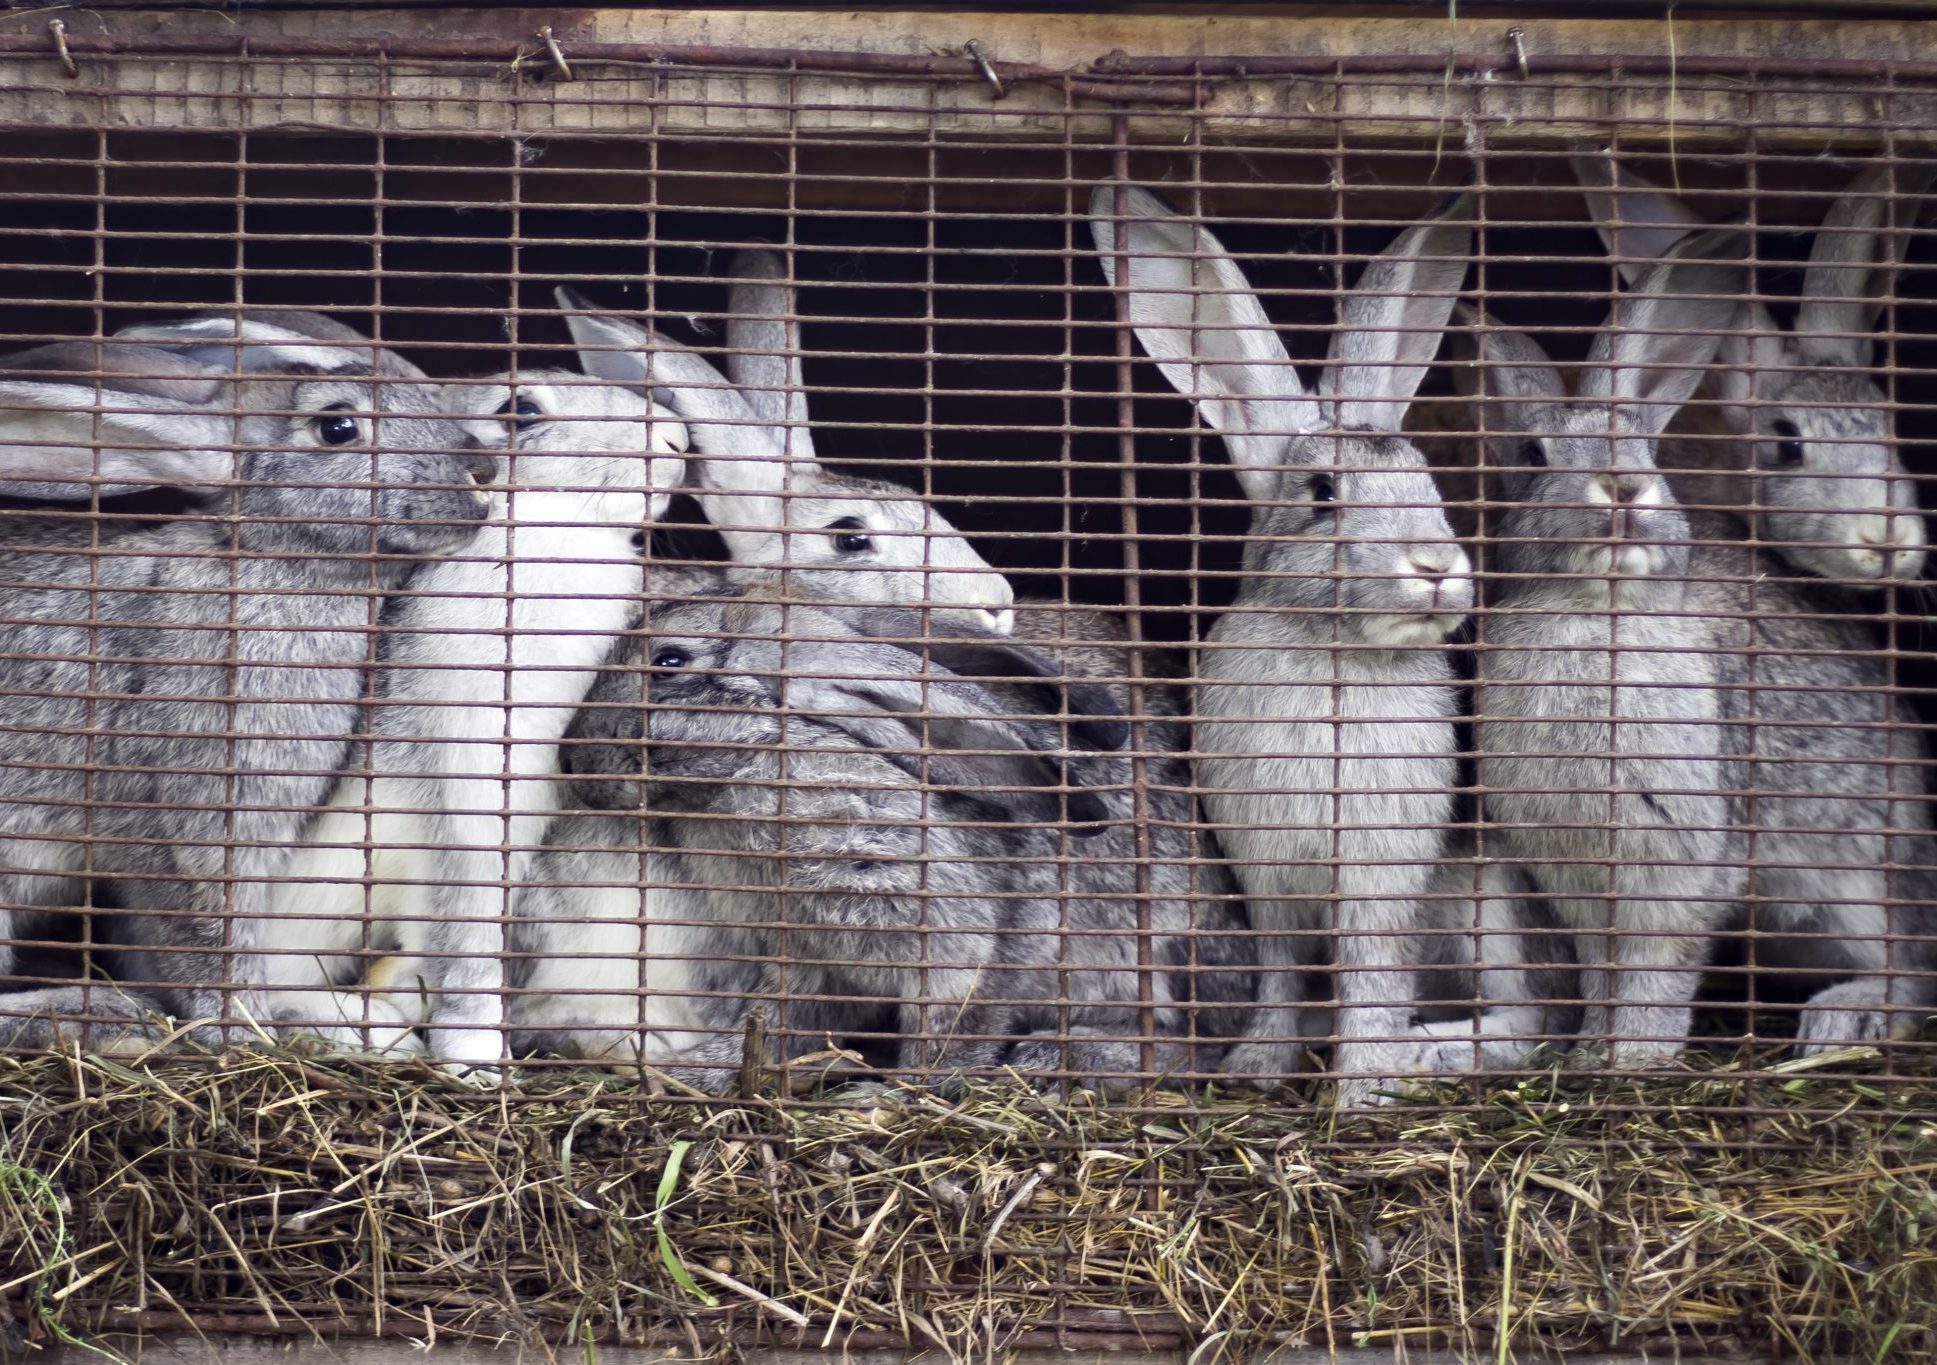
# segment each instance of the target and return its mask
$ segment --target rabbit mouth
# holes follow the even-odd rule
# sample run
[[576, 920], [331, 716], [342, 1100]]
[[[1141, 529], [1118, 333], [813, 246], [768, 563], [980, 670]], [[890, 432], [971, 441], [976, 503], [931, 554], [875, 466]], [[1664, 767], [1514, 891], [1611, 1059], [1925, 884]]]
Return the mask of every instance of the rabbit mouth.
[[1648, 578], [1659, 574], [1665, 566], [1665, 553], [1662, 547], [1646, 544], [1623, 543], [1584, 546], [1577, 557], [1582, 575], [1600, 578]]
[[1397, 647], [1432, 645], [1442, 643], [1460, 628], [1465, 618], [1464, 613], [1442, 611], [1370, 617], [1366, 619], [1363, 632], [1367, 642], [1375, 645]]
[[1833, 581], [1873, 584], [1913, 581], [1921, 576], [1928, 555], [1919, 524], [1904, 516], [1887, 519], [1880, 515], [1867, 515], [1837, 526], [1827, 538], [1843, 542], [1791, 553], [1790, 557], [1807, 569]]
[[1873, 548], [1837, 547], [1798, 552], [1791, 556], [1802, 567], [1829, 581], [1857, 584], [1875, 584], [1907, 580], [1916, 576], [1915, 571], [1905, 569], [1905, 561], [1914, 558], [1919, 570], [1923, 556], [1920, 550], [1913, 555]]

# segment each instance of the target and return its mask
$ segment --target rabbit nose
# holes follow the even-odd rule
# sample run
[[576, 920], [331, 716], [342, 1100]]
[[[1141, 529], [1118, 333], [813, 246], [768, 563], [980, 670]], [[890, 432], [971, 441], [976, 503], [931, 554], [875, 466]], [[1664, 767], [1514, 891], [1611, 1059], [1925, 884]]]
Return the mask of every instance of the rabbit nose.
[[1016, 614], [1012, 608], [984, 609], [979, 613], [987, 627], [997, 634], [1006, 636], [1012, 633]]
[[1859, 527], [1857, 538], [1861, 545], [1901, 549], [1922, 547], [1924, 540], [1921, 518], [1907, 515], [1866, 518]]
[[469, 477], [478, 485], [490, 485], [496, 483], [500, 475], [501, 469], [500, 460], [494, 455], [482, 452], [481, 444], [473, 437], [468, 448], [477, 449], [479, 453], [466, 456], [462, 462]]
[[1461, 571], [1464, 557], [1458, 550], [1448, 547], [1430, 546], [1413, 548], [1406, 553], [1403, 562], [1405, 571], [1413, 576], [1430, 581], [1435, 585]]
[[1657, 476], [1650, 473], [1605, 473], [1595, 476], [1589, 486], [1589, 500], [1620, 506], [1629, 506], [1656, 501]]
[[1884, 579], [1903, 579], [1917, 576], [1922, 571], [1926, 539], [1921, 516], [1899, 514], [1892, 516], [1875, 516], [1864, 518], [1857, 527], [1851, 559], [1865, 572]]

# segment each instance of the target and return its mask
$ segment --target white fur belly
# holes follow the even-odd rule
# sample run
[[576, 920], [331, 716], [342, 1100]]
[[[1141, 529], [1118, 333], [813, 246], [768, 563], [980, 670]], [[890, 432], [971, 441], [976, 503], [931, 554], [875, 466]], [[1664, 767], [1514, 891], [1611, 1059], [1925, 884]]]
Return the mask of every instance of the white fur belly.
[[559, 944], [559, 954], [536, 961], [526, 988], [513, 999], [511, 1017], [516, 1028], [648, 1035], [641, 1040], [646, 1056], [676, 1054], [706, 1039], [700, 1000], [693, 996], [692, 961], [710, 951], [701, 928], [663, 923], [670, 916], [666, 891], [625, 886], [586, 886], [568, 892], [573, 918], [546, 926], [542, 933]]
[[[394, 782], [348, 777], [338, 779], [329, 808], [317, 817], [284, 874], [290, 880], [272, 885], [266, 900], [270, 913], [260, 930], [272, 984], [322, 984], [317, 955], [339, 955], [367, 947], [385, 951], [399, 947], [394, 935], [370, 926], [415, 914], [423, 899], [423, 887], [405, 884], [424, 855], [410, 847], [430, 840], [429, 826]], [[376, 813], [363, 813], [366, 789]], [[323, 963], [323, 973], [334, 972], [336, 962]]]

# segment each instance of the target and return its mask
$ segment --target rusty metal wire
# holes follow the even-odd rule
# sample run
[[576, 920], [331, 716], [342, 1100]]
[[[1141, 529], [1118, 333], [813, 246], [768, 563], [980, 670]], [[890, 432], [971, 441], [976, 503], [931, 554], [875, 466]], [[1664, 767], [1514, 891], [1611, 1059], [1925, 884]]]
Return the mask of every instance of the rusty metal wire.
[[[62, 500], [1, 508], [0, 693], [17, 716], [0, 792], [12, 940], [0, 1031], [114, 1047], [218, 1008], [181, 1041], [212, 1045], [309, 1032], [412, 1051], [464, 1037], [494, 1069], [635, 1064], [710, 1090], [788, 1056], [852, 1052], [866, 1074], [944, 1082], [1021, 1071], [1051, 1087], [1192, 1094], [1221, 1077], [1261, 981], [1298, 979], [1297, 1031], [1264, 1080], [1338, 1078], [1333, 1001], [1451, 1028], [1500, 1003], [1469, 965], [1531, 954], [1560, 978], [1499, 1076], [1591, 1055], [1570, 956], [1682, 944], [1700, 982], [1692, 1026], [1661, 1020], [1603, 1062], [1617, 1073], [1688, 1045], [1754, 1066], [1785, 1046], [1815, 989], [1868, 982], [1882, 994], [1838, 1044], [1886, 1043], [1885, 1070], [1914, 1069], [1931, 988], [1928, 600], [1920, 567], [1898, 582], [1826, 583], [1821, 566], [1866, 546], [1847, 525], [1797, 522], [1879, 489], [1921, 528], [1936, 411], [1929, 229], [1933, 65], [1536, 54], [1503, 79], [1506, 57], [1120, 58], [1075, 75], [993, 54], [810, 53], [415, 37], [367, 46], [333, 39], [70, 32], [56, 118], [41, 91], [0, 79], [0, 346], [100, 342], [92, 360], [8, 363], [8, 378], [63, 388], [75, 427], [6, 437], [20, 450], [82, 451]], [[1348, 599], [1417, 576], [1357, 555], [1396, 533], [1339, 530], [1303, 469], [1261, 494], [1153, 362], [1136, 292], [1133, 187], [1153, 187], [1201, 238], [1154, 253], [1196, 276], [1185, 362], [1220, 359], [1203, 269], [1225, 251], [1308, 386], [1339, 338], [1448, 331], [1405, 428], [1376, 464], [1391, 517], [1446, 518], [1476, 566], [1461, 625], [1405, 647], [1361, 630], [1389, 613]], [[1685, 292], [1756, 307], [1721, 323], [1670, 320], [1630, 331], [1672, 343], [1719, 332], [1733, 345], [1693, 395], [1634, 392], [1628, 419], [1679, 413], [1659, 456], [1687, 520], [1641, 534], [1671, 592], [1611, 592], [1590, 639], [1539, 630], [1558, 568], [1552, 526], [1527, 516], [1527, 441], [1599, 441], [1581, 489], [1538, 502], [1553, 517], [1603, 508], [1593, 476], [1635, 474], [1618, 433], [1569, 425], [1585, 404], [1513, 409], [1524, 361], [1492, 350], [1523, 333], [1582, 391], [1627, 266], [1667, 247], [1609, 249], [1575, 180], [1572, 156], [1663, 186], [1702, 224], [1739, 223], [1740, 279]], [[1452, 766], [1374, 793], [1433, 798], [1441, 877], [1413, 910], [1343, 934], [1357, 876], [1418, 863], [1419, 803], [1365, 797], [1342, 716], [1321, 710], [1312, 735], [1250, 735], [1247, 820], [1216, 810], [1215, 726], [1289, 719], [1269, 685], [1206, 722], [1204, 698], [1291, 653], [1324, 662], [1305, 691], [1353, 692], [1381, 710], [1378, 751]], [[146, 326], [208, 318], [289, 326], [283, 310], [320, 310], [359, 336], [301, 336], [265, 365], [237, 343], [197, 358], [216, 388], [171, 414], [217, 424], [199, 480], [128, 492], [106, 435], [154, 416], [154, 386], [177, 376]], [[1473, 204], [1457, 292], [1479, 311], [1451, 326], [1347, 318], [1346, 302], [1399, 236], [1463, 190]], [[510, 449], [478, 542], [400, 549], [387, 539], [400, 457], [436, 460], [466, 434]], [[698, 380], [670, 354], [643, 366], [668, 410], [609, 440], [608, 372], [638, 352], [570, 324], [604, 316], [652, 322], [729, 376]], [[261, 510], [259, 442], [243, 433], [358, 422], [358, 469], [281, 470], [327, 511]], [[1811, 253], [1845, 238], [1895, 262], [1860, 283], [1878, 306], [1775, 350], [1797, 323]], [[539, 459], [588, 447], [631, 463], [634, 496], [660, 512], [618, 556], [573, 520], [610, 491]], [[1667, 919], [1633, 922], [1628, 877], [1665, 855], [1635, 847], [1638, 802], [1689, 839]], [[1492, 730], [1538, 777], [1488, 765], [1489, 728], [1598, 684], [1604, 736]], [[1325, 847], [1257, 857], [1233, 850], [1244, 826], [1335, 807], [1313, 827]], [[1021, 655], [972, 617], [980, 560], [1008, 577]], [[321, 394], [371, 338], [422, 367]], [[764, 307], [728, 290], [739, 254], [765, 242], [779, 273]], [[1261, 910], [1250, 873], [1296, 864], [1299, 914]], [[53, 62], [43, 34], [0, 33], [0, 78]], [[1478, 910], [1489, 877], [1538, 865], [1501, 895], [1538, 922], [1498, 924]], [[1244, 434], [1284, 449], [1312, 435], [1267, 403]], [[762, 503], [720, 495], [756, 465], [790, 471]], [[682, 421], [685, 467], [668, 479], [643, 459]], [[738, 559], [775, 576], [729, 603], [723, 567]], [[480, 425], [422, 424], [431, 386]], [[1638, 987], [1637, 1005], [1686, 1006], [1689, 981]], [[1867, 168], [1889, 168], [1861, 197], [1878, 220], [1837, 220]], [[322, 737], [299, 716], [325, 692], [346, 722]], [[827, 567], [829, 541], [900, 569]], [[446, 467], [421, 488], [466, 497], [469, 475]], [[1431, 942], [1396, 975], [1377, 945]], [[1806, 923], [1767, 923], [1811, 885]]]

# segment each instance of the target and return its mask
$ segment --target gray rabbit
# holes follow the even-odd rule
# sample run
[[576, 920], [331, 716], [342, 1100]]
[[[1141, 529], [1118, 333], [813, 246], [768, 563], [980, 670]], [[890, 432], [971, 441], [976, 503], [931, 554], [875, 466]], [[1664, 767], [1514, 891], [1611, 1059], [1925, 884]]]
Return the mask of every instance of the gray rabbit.
[[[1137, 656], [1149, 678], [1133, 691], [1130, 637], [1121, 617], [1088, 606], [1024, 600], [1007, 609], [1007, 585], [969, 579], [989, 599], [992, 611], [976, 624], [1029, 641], [1058, 661], [1065, 676], [1100, 683], [1111, 691], [1122, 715], [1145, 717], [1140, 756], [1147, 793], [1142, 815], [1151, 830], [1151, 855], [1166, 864], [1193, 854], [1186, 828], [1196, 821], [1189, 765], [1182, 756], [1189, 748], [1184, 689], [1175, 681], [1181, 670], [1166, 652], [1143, 648]], [[735, 282], [729, 300], [727, 371], [750, 408], [785, 438], [795, 457], [813, 454], [794, 296], [777, 253], [755, 249], [737, 253], [728, 271]], [[1198, 896], [1195, 927], [1209, 932], [1195, 942], [1196, 961], [1188, 970], [1200, 1006], [1195, 1025], [1208, 1036], [1229, 1032], [1237, 1004], [1249, 996], [1250, 947], [1237, 932], [1232, 885], [1222, 864], [1201, 861], [1188, 889]], [[905, 534], [918, 527], [923, 508], [894, 485], [842, 476], [818, 466], [812, 471], [812, 490], [824, 498], [846, 495], [848, 514], [880, 520], [876, 502], [887, 497], [890, 534], [899, 522]], [[853, 569], [796, 577], [796, 586], [828, 600], [866, 601], [867, 580], [855, 581]], [[929, 508], [927, 556], [935, 567], [980, 562], [964, 544], [939, 538], [953, 529]], [[1084, 845], [1088, 855], [1120, 840], [1125, 856], [1137, 856], [1134, 824], [1129, 822]], [[990, 692], [1023, 713], [1034, 703], [1000, 683], [989, 683]], [[1113, 782], [1131, 782], [1133, 761], [1097, 758], [1090, 765], [1116, 764]], [[931, 621], [931, 634], [948, 635], [952, 618], [944, 612]], [[1134, 817], [1134, 803], [1125, 803], [1125, 818]]]
[[[259, 940], [269, 879], [279, 876], [364, 722], [370, 623], [418, 558], [463, 544], [485, 515], [499, 460], [440, 410], [438, 388], [413, 366], [327, 318], [304, 313], [259, 313], [132, 330], [106, 342], [60, 343], [7, 360], [0, 429], [10, 460], [2, 490], [85, 502], [101, 489], [177, 487], [198, 500], [194, 514], [99, 535], [95, 517], [41, 510], [5, 513], [4, 574], [15, 625], [0, 677], [17, 700], [1, 744], [11, 787], [0, 817], [0, 903], [59, 905], [82, 877], [112, 883], [118, 910], [104, 923], [105, 960], [124, 988], [54, 987], [0, 996], [5, 1042], [32, 1046], [79, 1036], [56, 1015], [114, 1020], [92, 1036], [94, 1047], [140, 1042], [151, 1011], [196, 1021], [265, 1019]], [[7, 942], [33, 923], [32, 913], [0, 909], [0, 972], [12, 964]], [[246, 983], [225, 1000], [224, 983]]]
[[[1713, 686], [1724, 748], [1720, 771], [1662, 775], [1734, 830], [1727, 857], [1751, 864], [1726, 876], [1736, 889], [1722, 902], [1708, 902], [1676, 929], [1695, 963], [1707, 955], [1706, 936], [1745, 919], [1737, 897], [1750, 900], [1756, 932], [1753, 961], [1808, 981], [1829, 982], [1804, 1005], [1797, 1030], [1804, 1051], [1903, 1035], [1935, 1004], [1929, 951], [1919, 937], [1931, 928], [1932, 869], [1937, 863], [1923, 787], [1930, 753], [1916, 720], [1898, 695], [1866, 622], [1847, 614], [1837, 583], [1770, 574], [1728, 516], [1657, 507], [1648, 513], [1665, 523], [1654, 533], [1681, 542], [1680, 624], [1667, 632], [1688, 668], [1699, 654]], [[1502, 431], [1541, 430], [1547, 406], [1565, 396], [1560, 379], [1532, 341], [1517, 334], [1494, 332], [1481, 341], [1496, 389], [1505, 396], [1491, 425]], [[1668, 624], [1636, 617], [1628, 634]], [[1658, 1052], [1674, 1051], [1671, 1031], [1663, 1025]], [[1538, 447], [1551, 458], [1564, 444], [1549, 438]], [[1725, 282], [1712, 277], [1699, 287], [1721, 294]], [[1508, 442], [1505, 463], [1523, 463]]]
[[1689, 524], [1653, 463], [1659, 434], [1694, 390], [1737, 311], [1746, 277], [1735, 236], [1709, 233], [1684, 244], [1621, 298], [1581, 372], [1578, 401], [1571, 401], [1539, 348], [1519, 334], [1483, 330], [1479, 340], [1491, 402], [1486, 420], [1507, 503], [1494, 531], [1497, 556], [1481, 631], [1474, 705], [1486, 852], [1519, 865], [1573, 933], [1582, 963], [1583, 1037], [1609, 1043], [1612, 1063], [1629, 1066], [1674, 1054], [1688, 1036], [1691, 1003], [1713, 934], [1742, 893], [1746, 849], [1730, 796], [1734, 744], [1711, 623], [1694, 593]]
[[[1126, 730], [1106, 689], [1055, 681], [1063, 666], [1032, 648], [997, 636], [899, 647], [865, 644], [854, 635], [919, 640], [919, 613], [774, 606], [741, 587], [726, 597], [656, 608], [634, 653], [652, 680], [642, 709], [639, 674], [622, 667], [594, 693], [566, 759], [588, 801], [639, 810], [641, 766], [654, 823], [648, 847], [672, 846], [706, 894], [706, 919], [760, 935], [756, 988], [710, 1006], [719, 1036], [680, 1059], [702, 1084], [716, 1085], [739, 1055], [738, 1023], [755, 1004], [775, 1011], [796, 1052], [825, 1037], [883, 1025], [899, 1035], [901, 1068], [945, 1072], [996, 1065], [1121, 1078], [1140, 1070], [1135, 852], [1102, 826], [1121, 819], [1126, 801], [1111, 772]], [[1157, 1066], [1186, 1065], [1178, 1000], [1192, 990], [1187, 941], [1190, 868], [1153, 860], [1151, 1008], [1164, 1039], [1155, 1045]], [[1025, 711], [970, 678], [923, 670], [923, 654], [964, 674], [995, 674], [1035, 695]], [[784, 645], [773, 639], [783, 609], [795, 638]], [[1061, 727], [1088, 753], [1064, 750]]]
[[1725, 718], [1737, 722], [1740, 759], [1731, 781], [1734, 822], [1754, 832], [1745, 910], [1731, 916], [1732, 925], [1753, 924], [1752, 964], [1824, 986], [1806, 1001], [1797, 1023], [1803, 1052], [1906, 1036], [1937, 1004], [1932, 942], [1937, 851], [1926, 789], [1932, 758], [1924, 727], [1900, 691], [1867, 621], [1847, 615], [1836, 585], [1768, 576], [1761, 555], [1732, 538], [1721, 518], [1696, 516], [1691, 604], [1713, 623]]
[[[1744, 300], [1741, 326], [1724, 338], [1713, 375], [1725, 425], [1742, 440], [1729, 444], [1746, 457], [1733, 502], [1755, 506], [1757, 535], [1796, 568], [1837, 583], [1862, 585], [1918, 579], [1926, 557], [1926, 533], [1915, 484], [1898, 456], [1888, 401], [1872, 372], [1873, 332], [1921, 197], [1937, 170], [1880, 162], [1862, 170], [1830, 209], [1813, 244], [1793, 331], [1784, 331], [1761, 300]], [[1576, 157], [1575, 168], [1605, 243], [1629, 286], [1678, 241], [1704, 225], [1680, 200], [1602, 155]]]
[[[1090, 680], [1108, 688], [1121, 715], [1132, 718], [1133, 752], [1094, 756], [1087, 764], [1098, 780], [1121, 786], [1141, 780], [1144, 796], [1140, 809], [1133, 795], [1123, 803], [1124, 822], [1092, 837], [1080, 850], [1086, 858], [1146, 859], [1152, 890], [1181, 897], [1184, 914], [1153, 927], [1155, 957], [1173, 965], [1174, 994], [1190, 1008], [1181, 1030], [1211, 1045], [1197, 1052], [1195, 1060], [1208, 1065], [1220, 1051], [1215, 1045], [1242, 1032], [1255, 1004], [1257, 953], [1229, 867], [1207, 834], [1191, 835], [1202, 823], [1190, 759], [1189, 691], [1183, 682], [1187, 665], [1170, 650], [1133, 645], [1123, 617], [1087, 606], [1019, 599], [1012, 633], [1056, 659], [1066, 677]], [[1141, 1068], [1141, 1045], [1106, 1048], [1092, 1044], [1086, 1050], [1096, 1069], [1128, 1074]], [[989, 683], [990, 690], [1020, 709], [1028, 704], [999, 683]], [[1138, 818], [1147, 832], [1147, 849], [1140, 846]], [[1086, 868], [1087, 880], [1105, 881]]]
[[[1222, 438], [1255, 509], [1239, 597], [1213, 628], [1200, 665], [1195, 748], [1204, 801], [1259, 931], [1260, 1006], [1224, 1069], [1268, 1080], [1296, 1069], [1304, 973], [1327, 934], [1338, 971], [1341, 1103], [1374, 1101], [1385, 1078], [1418, 1070], [1419, 1046], [1410, 1033], [1430, 917], [1426, 907], [1452, 815], [1458, 698], [1445, 639], [1462, 624], [1474, 596], [1467, 557], [1454, 540], [1423, 457], [1400, 433], [1402, 418], [1437, 349], [1465, 273], [1472, 232], [1469, 200], [1405, 232], [1366, 269], [1346, 304], [1319, 392], [1308, 394], [1240, 269], [1210, 233], [1179, 218], [1147, 191], [1102, 186], [1092, 202], [1092, 225], [1105, 274], [1128, 291], [1130, 320], [1146, 350]], [[1120, 282], [1115, 196], [1127, 195]]]
[[[1693, 513], [1695, 599], [1717, 625], [1724, 704], [1744, 724], [1745, 766], [1737, 776], [1739, 822], [1757, 830], [1749, 886], [1756, 937], [1753, 961], [1809, 978], [1844, 977], [1811, 998], [1798, 1023], [1804, 1050], [1902, 1035], [1935, 1003], [1928, 946], [1916, 936], [1930, 929], [1934, 853], [1925, 788], [1930, 748], [1867, 624], [1849, 615], [1840, 588], [1917, 579], [1925, 562], [1925, 530], [1913, 480], [1898, 459], [1888, 401], [1870, 370], [1873, 331], [1932, 169], [1878, 163], [1861, 171], [1827, 213], [1812, 249], [1793, 332], [1783, 332], [1760, 300], [1744, 304], [1743, 330], [1723, 340], [1717, 377], [1724, 417], [1748, 453], [1759, 550], [1747, 546], [1735, 515]], [[1691, 211], [1663, 190], [1599, 157], [1575, 160], [1606, 243], [1617, 258], [1658, 256], [1699, 226]], [[1798, 580], [1765, 561], [1770, 551], [1817, 579]], [[1624, 258], [1619, 267], [1630, 282], [1641, 264]]]

